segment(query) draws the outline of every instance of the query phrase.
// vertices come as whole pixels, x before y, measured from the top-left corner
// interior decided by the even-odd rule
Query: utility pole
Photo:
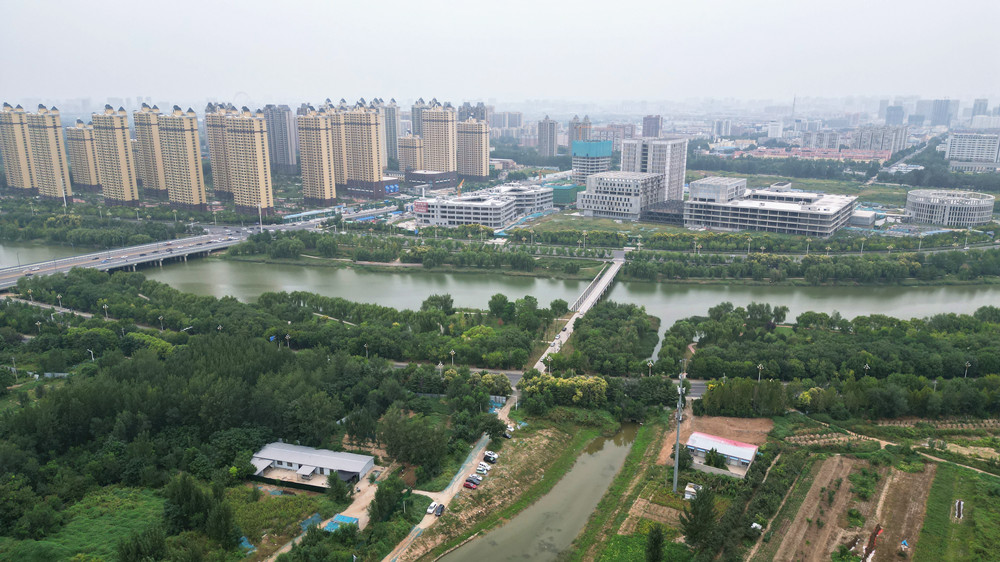
[[[683,383],[678,383],[678,399],[676,413],[676,419],[677,423],[674,460],[673,483],[673,492],[677,494],[679,470],[679,447],[680,427],[682,419],[683,405]]]

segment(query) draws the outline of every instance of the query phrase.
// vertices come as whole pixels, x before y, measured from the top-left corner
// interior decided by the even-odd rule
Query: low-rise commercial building
[[[514,197],[516,211],[519,216],[540,212],[553,208],[554,188],[548,187],[514,183],[497,186],[484,192],[499,196]]]
[[[857,198],[853,196],[833,195],[792,190],[789,183],[776,184],[767,189],[747,190],[743,179],[710,177],[690,183],[689,197],[684,206],[684,225],[689,228],[702,228],[724,231],[735,231],[748,230],[811,236],[827,238],[848,223],[856,205]]]
[[[289,476],[293,473],[301,480],[311,480],[314,474],[323,478],[314,484],[326,486],[326,476],[337,474],[341,480],[357,482],[366,476],[374,467],[374,457],[302,446],[279,442],[267,444],[251,458],[251,463],[256,469],[255,476],[262,476],[269,470],[287,471]],[[290,479],[268,474],[268,476],[286,480]]]
[[[627,220],[639,220],[642,210],[666,199],[666,188],[663,174],[636,172],[623,172],[619,171],[594,174],[587,178],[587,190],[577,194],[577,206],[586,216]]]
[[[693,456],[699,459],[704,459],[709,450],[715,450],[726,458],[727,464],[742,467],[748,467],[754,460],[758,450],[758,446],[699,432],[693,432],[687,441],[686,446]]]
[[[950,190],[918,189],[907,192],[906,212],[913,222],[958,227],[966,227],[985,224],[991,221],[995,199],[993,195],[968,191]]]
[[[501,229],[513,223],[518,215],[515,197],[490,194],[467,195],[451,198],[426,198],[414,202],[414,212],[418,225],[452,227],[473,224],[477,224],[494,229]]]

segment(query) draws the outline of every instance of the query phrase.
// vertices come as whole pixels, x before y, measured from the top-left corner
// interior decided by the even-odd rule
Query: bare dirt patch
[[[845,512],[852,497],[848,476],[858,461],[837,454],[823,462],[795,518],[787,528],[776,530],[776,534],[784,537],[773,560],[779,561],[812,561],[817,562],[829,560],[832,544],[839,535],[838,515]],[[829,503],[824,490],[834,490],[833,503]],[[835,479],[842,479],[839,489],[836,488]]]
[[[884,530],[878,541],[874,561],[899,560],[897,553],[901,541],[905,539],[910,546],[909,554],[913,553],[924,519],[926,503],[936,470],[936,464],[928,463],[923,471],[919,473],[896,472],[888,486],[876,517]],[[871,525],[866,525],[866,530],[870,531]]]
[[[700,432],[755,445],[760,445],[766,442],[767,435],[773,427],[773,421],[768,418],[742,418],[715,416],[694,416],[689,405],[685,410],[685,418],[682,422],[680,440],[683,445],[693,432]],[[657,459],[657,464],[664,465],[673,465],[670,458],[674,445],[674,439],[666,439]],[[671,438],[676,430],[675,425],[671,431]]]
[[[638,525],[639,519],[643,518],[658,522],[670,527],[678,527],[680,522],[679,519],[681,512],[673,508],[652,503],[646,499],[638,498],[630,509],[628,516],[622,524],[618,533],[621,535],[629,535],[634,533]]]
[[[963,446],[948,442],[947,447],[948,450],[972,457],[978,457],[986,459],[998,458],[1000,455],[996,450],[986,447],[972,446]]]

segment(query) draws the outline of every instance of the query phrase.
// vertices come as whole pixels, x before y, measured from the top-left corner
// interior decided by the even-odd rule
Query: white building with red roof
[[[714,449],[726,457],[728,464],[741,467],[748,467],[754,460],[758,450],[758,446],[699,432],[693,432],[687,441],[686,446],[693,456],[703,459],[710,450]]]

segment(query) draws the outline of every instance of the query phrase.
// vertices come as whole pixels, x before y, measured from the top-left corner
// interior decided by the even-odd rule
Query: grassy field
[[[631,562],[645,559],[646,535],[635,534],[626,536],[620,535],[611,536],[604,551],[597,559],[602,562]],[[683,544],[668,542],[664,545],[663,560],[671,562],[687,562],[693,559],[693,555],[688,547]]]
[[[645,235],[663,232],[668,233],[689,232],[682,227],[665,225],[652,223],[623,221],[619,223],[612,219],[607,219],[577,216],[578,210],[569,210],[543,217],[524,226],[538,232],[552,232],[564,230],[578,230],[599,231],[620,232],[632,235],[640,234]]]
[[[0,559],[27,562],[45,562],[70,559],[79,554],[87,555],[86,560],[115,560],[117,543],[136,532],[161,521],[164,500],[156,496],[153,491],[116,487],[107,487],[86,495],[80,502],[66,509],[68,521],[60,530],[41,541],[25,540],[21,541],[7,538],[0,539]]]
[[[971,471],[945,462],[939,466],[928,498],[924,523],[914,555],[914,561],[937,562],[950,562],[982,560],[997,560],[1000,541],[1000,479]],[[960,521],[954,518],[954,504],[959,498],[965,502],[964,518]]]

